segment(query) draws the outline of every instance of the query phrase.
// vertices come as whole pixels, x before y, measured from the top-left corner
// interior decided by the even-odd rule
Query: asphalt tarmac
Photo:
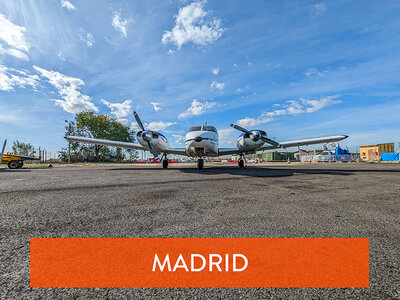
[[[166,171],[155,165],[114,165],[63,167],[12,170],[0,169],[0,299],[54,298],[73,299],[189,298],[298,299],[400,299],[400,164],[290,164],[274,164],[250,165],[246,170],[239,170],[236,165],[206,163],[204,171],[197,171],[195,164],[171,164]],[[370,239],[370,287],[362,289],[335,288],[329,289],[274,289],[268,288],[244,289],[30,289],[29,284],[29,239],[33,237],[106,237],[110,238],[149,237],[269,237],[345,238],[353,237]]]

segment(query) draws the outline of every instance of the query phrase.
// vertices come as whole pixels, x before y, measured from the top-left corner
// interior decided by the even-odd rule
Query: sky
[[[219,129],[221,147],[234,147],[240,133],[230,127],[229,123],[236,123],[249,129],[264,129],[270,138],[283,141],[328,135],[345,134],[351,136],[340,144],[354,151],[357,145],[400,141],[400,1],[386,1],[298,1],[232,0],[228,1],[140,0],[134,1],[78,0],[1,0],[0,5],[0,139],[24,141],[54,152],[68,145],[64,139],[66,120],[73,120],[75,114],[85,109],[108,115],[137,130],[132,111],[137,111],[147,128],[164,132],[172,147],[183,147],[184,135],[190,126],[206,123]]]

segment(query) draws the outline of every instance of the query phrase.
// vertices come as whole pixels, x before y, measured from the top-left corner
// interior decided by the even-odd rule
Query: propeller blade
[[[238,125],[234,124],[230,124],[230,126],[236,129],[245,133],[251,134],[251,132],[244,128]]]
[[[276,147],[280,147],[280,144],[277,142],[266,137],[262,136],[261,139],[262,140],[265,142],[270,144]]]
[[[152,143],[149,141],[147,141],[148,145],[149,145],[150,151],[153,155],[155,157],[157,157],[158,156],[158,152],[157,151],[154,147]]]
[[[135,110],[134,112],[134,116],[138,124],[141,129],[141,130],[145,131],[145,129],[137,113],[136,112]]]

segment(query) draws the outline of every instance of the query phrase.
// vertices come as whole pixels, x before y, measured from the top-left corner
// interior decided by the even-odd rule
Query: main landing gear
[[[244,169],[245,167],[245,162],[246,162],[245,158],[243,154],[240,154],[240,158],[238,162],[238,165],[240,169]]]
[[[168,168],[168,161],[167,156],[165,153],[162,158],[162,164],[164,169]]]
[[[204,166],[204,160],[201,158],[200,157],[197,161],[197,164],[198,170],[203,170]]]

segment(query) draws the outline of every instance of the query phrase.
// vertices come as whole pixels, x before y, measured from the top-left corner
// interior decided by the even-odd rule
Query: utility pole
[[[71,150],[71,144],[69,140],[68,142],[68,164],[72,163],[71,162],[70,154]],[[68,135],[72,134],[71,133],[71,123],[66,120],[65,121],[67,124],[68,122]]]

